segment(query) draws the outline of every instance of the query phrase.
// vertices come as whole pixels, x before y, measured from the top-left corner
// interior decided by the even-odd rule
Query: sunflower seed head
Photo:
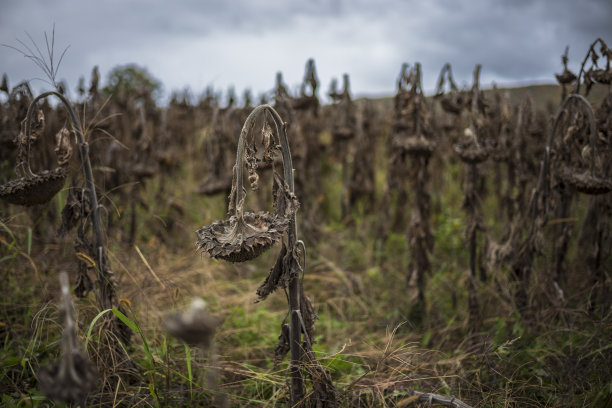
[[[61,167],[51,171],[44,171],[31,177],[24,177],[20,179],[10,181],[6,184],[0,185],[0,198],[12,204],[27,206],[38,204],[43,204],[49,201],[63,188],[67,175],[67,170]]]
[[[201,228],[197,232],[198,239],[196,243],[197,249],[208,253],[211,257],[223,259],[232,262],[244,262],[255,258],[268,249],[281,238],[288,225],[288,219],[277,215],[264,212],[254,213],[246,212],[242,220],[234,216],[227,220],[217,222]]]
[[[578,173],[564,166],[560,170],[558,176],[559,178],[573,187],[578,191],[584,194],[593,195],[605,194],[612,191],[612,180],[595,176],[594,176],[588,171],[582,173]]]

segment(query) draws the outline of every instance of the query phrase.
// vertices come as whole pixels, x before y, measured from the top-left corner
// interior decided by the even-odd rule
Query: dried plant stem
[[[589,294],[589,308],[592,313],[598,310],[607,310],[610,306],[610,296],[605,294],[610,292],[610,286],[608,277],[609,273],[606,269],[606,260],[612,255],[612,245],[610,245],[612,234],[610,226],[612,219],[612,203],[603,195],[591,197],[583,225],[579,242],[579,247],[585,258],[586,264],[591,275],[591,290]]]
[[[575,94],[579,94],[580,92],[581,79],[584,72],[584,68],[587,62],[590,55],[595,52],[595,46],[599,43],[605,48],[607,49],[607,45],[601,38],[597,38],[590,46],[584,58],[576,81],[576,85]],[[608,61],[608,70],[609,68],[609,59]]]
[[[482,228],[482,222],[481,201],[478,192],[481,179],[478,170],[478,164],[474,163],[466,163],[464,167],[466,181],[464,185],[464,193],[465,197],[464,206],[467,212],[468,218],[468,226],[467,239],[469,247],[469,259],[470,271],[468,279],[468,301],[470,328],[477,330],[480,324],[480,310],[476,285],[477,263],[477,236],[478,230]],[[478,134],[479,131],[476,120],[479,112],[478,104],[479,92],[479,77],[481,66],[479,63],[474,70],[474,76],[472,92],[472,99],[470,121],[470,127],[474,136],[474,143],[476,147],[480,149]],[[482,281],[486,280],[486,273],[481,269],[480,278]]]
[[[547,152],[552,148],[558,125],[563,115],[567,115],[567,109],[571,103],[576,103],[583,106],[583,111],[586,111],[589,123],[589,143],[591,152],[591,163],[590,168],[591,176],[594,176],[594,169],[596,150],[596,134],[597,134],[595,117],[590,103],[582,96],[578,94],[570,94],[563,102],[558,111],[547,139]],[[570,223],[565,223],[556,227],[558,237],[555,243],[554,249],[555,265],[555,281],[559,283],[563,280],[568,247],[571,238],[573,225]],[[574,193],[566,191],[562,191],[558,200],[558,205],[556,218],[564,219],[569,217]],[[591,47],[597,43],[595,42]]]
[[[428,403],[430,407],[432,403],[439,404],[443,406],[455,408],[471,408],[471,406],[459,400],[454,397],[448,397],[438,394],[421,392],[417,391],[413,391],[414,395],[418,397],[418,402],[423,403]]]
[[[245,121],[240,136],[238,144],[236,164],[234,168],[236,187],[234,202],[234,208],[237,217],[241,218],[243,213],[244,199],[243,177],[246,139],[249,132],[255,124],[255,118],[262,112],[271,115],[279,138],[282,157],[284,181],[290,193],[294,193],[293,165],[286,131],[287,125],[273,107],[269,105],[260,105],[253,109]],[[298,270],[291,270],[289,282],[290,348],[291,363],[290,370],[290,379],[291,405],[295,406],[304,398],[304,387],[302,374],[300,368],[302,354],[300,314],[300,282]],[[295,212],[290,217],[287,233],[287,256],[293,256],[296,250],[297,238],[297,226]]]
[[[468,234],[467,238],[469,247],[469,261],[470,271],[468,279],[468,304],[471,327],[475,329],[479,326],[480,319],[479,317],[480,311],[476,285],[477,263],[477,234],[480,227],[480,201],[477,191],[477,186],[479,182],[479,178],[477,164],[466,164],[465,167],[467,171],[467,178],[466,189],[464,192],[467,205],[468,219]],[[484,281],[486,278],[485,274],[481,272],[480,278]]]
[[[29,140],[31,121],[36,106],[39,101],[53,95],[59,99],[67,112],[79,145],[79,149],[83,172],[90,201],[92,204],[90,219],[93,231],[94,247],[96,251],[99,286],[98,301],[102,309],[107,309],[116,306],[116,290],[112,278],[108,275],[105,263],[107,259],[106,254],[105,241],[102,229],[102,225],[96,192],[91,164],[89,157],[89,145],[85,139],[82,130],[82,126],[78,117],[70,102],[61,93],[54,91],[50,91],[41,94],[34,98],[29,107],[25,120],[26,140]]]
[[[300,369],[300,364],[302,353],[300,316],[301,318],[300,305],[300,282],[298,270],[290,270],[289,290],[290,328],[291,384],[291,395],[292,405],[296,404],[303,399],[304,393],[304,388],[302,375]],[[268,112],[270,112],[278,129],[280,123],[280,131],[279,136],[283,161],[284,179],[289,189],[290,193],[294,194],[294,183],[292,159],[286,131],[287,125],[282,120],[279,115],[272,107],[268,105]],[[296,250],[297,238],[297,226],[295,213],[293,213],[290,220],[287,234],[288,236],[288,253],[291,254]]]
[[[576,102],[585,106],[589,122],[589,141],[591,148],[591,174],[594,170],[596,125],[590,103],[583,96],[576,94],[569,94],[558,109],[548,132],[546,146],[540,167],[540,171],[537,184],[531,195],[527,217],[529,228],[526,235],[519,248],[512,264],[512,270],[515,278],[518,282],[518,288],[516,294],[517,308],[521,310],[528,306],[527,299],[527,290],[531,274],[533,260],[540,244],[541,239],[540,235],[547,222],[548,215],[550,210],[551,154],[553,143],[561,118],[567,113],[567,109],[570,103]],[[560,271],[561,266],[557,264],[557,271]],[[558,272],[555,278],[559,279]]]
[[[433,249],[433,236],[429,228],[430,210],[430,196],[427,190],[429,179],[428,165],[431,153],[425,154],[419,151],[410,151],[411,161],[410,177],[412,181],[412,187],[416,194],[412,217],[407,234],[413,263],[413,270],[409,273],[409,278],[415,271],[418,291],[417,305],[413,317],[422,320],[427,312],[425,295],[426,287],[426,277],[431,268],[429,254]],[[422,89],[421,70],[421,64],[416,62],[414,72],[414,83],[410,91],[414,104],[414,136],[423,138],[423,132],[426,125],[423,118],[426,108]]]
[[[417,278],[418,297],[416,310],[422,314],[419,318],[424,319],[427,310],[425,293],[426,291],[426,278],[431,269],[429,255],[433,248],[433,236],[429,228],[430,208],[430,196],[427,190],[427,186],[429,182],[429,177],[428,166],[429,158],[425,157],[413,157],[413,173],[416,177],[413,178],[413,188],[416,192],[412,218],[408,232],[411,255],[414,260],[414,266],[416,270]]]

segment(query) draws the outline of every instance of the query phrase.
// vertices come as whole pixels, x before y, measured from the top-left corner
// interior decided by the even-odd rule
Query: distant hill
[[[497,88],[502,94],[509,91],[510,100],[513,105],[517,104],[530,94],[533,99],[536,109],[545,109],[549,103],[556,107],[560,104],[562,91],[561,86],[556,84],[543,84],[541,85],[531,85],[519,87],[507,88]],[[608,86],[598,85],[592,88],[587,99],[596,107],[601,102],[608,92]],[[484,89],[485,97],[491,99],[493,91],[492,89]]]
[[[549,103],[556,107],[560,105],[562,89],[560,85],[554,84],[542,84],[538,85],[534,85],[506,88],[497,88],[502,95],[508,91],[510,100],[513,105],[519,104],[528,94],[533,98],[535,109],[545,109]],[[594,108],[598,106],[607,94],[609,88],[604,85],[595,85],[590,92],[587,99],[592,103]],[[379,109],[383,110],[388,110],[393,108],[393,97],[374,98]],[[485,99],[491,99],[493,95],[493,88],[484,88]]]

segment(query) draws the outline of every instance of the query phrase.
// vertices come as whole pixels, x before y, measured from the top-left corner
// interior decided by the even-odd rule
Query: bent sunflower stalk
[[[72,150],[68,130],[62,129],[58,134],[58,144],[56,149],[59,167],[52,171],[44,171],[39,174],[33,173],[30,167],[30,144],[32,140],[32,121],[40,101],[53,96],[58,98],[66,112],[79,148],[82,169],[85,181],[85,187],[81,198],[89,200],[88,209],[88,214],[81,217],[87,218],[92,230],[92,240],[91,244],[83,240],[84,229],[78,234],[76,242],[84,243],[86,255],[96,269],[97,277],[97,287],[96,294],[97,302],[102,310],[119,308],[114,277],[108,259],[100,212],[89,154],[89,145],[84,136],[81,123],[74,108],[66,97],[57,91],[49,91],[36,96],[29,105],[25,118],[22,123],[22,133],[19,137],[20,149],[20,158],[17,168],[25,176],[20,179],[11,181],[0,187],[0,197],[14,204],[23,205],[41,204],[49,201],[63,188],[68,172],[66,168]],[[127,344],[131,335],[129,328],[117,320],[113,318],[110,331]],[[61,230],[65,232],[79,220],[72,220],[69,226],[62,226]]]
[[[99,282],[98,301],[102,309],[107,309],[117,306],[116,290],[112,274],[109,270],[104,235],[102,229],[102,224],[91,164],[89,156],[89,145],[84,136],[81,123],[74,109],[71,104],[65,96],[55,91],[48,91],[37,96],[31,103],[26,116],[25,123],[25,135],[27,140],[31,131],[31,118],[36,106],[39,101],[48,97],[54,96],[58,98],[67,112],[74,133],[78,144],[83,173],[85,180],[87,192],[89,200],[92,205],[90,216],[90,222],[92,227],[93,237],[93,247],[95,251],[95,257]],[[26,163],[27,168],[26,173],[29,169],[29,163]]]
[[[306,403],[302,366],[309,372],[315,389],[309,398],[325,399],[324,406],[336,406],[337,396],[328,373],[310,357],[314,315],[311,305],[302,288],[300,275],[304,272],[299,260],[298,247],[304,244],[297,239],[296,211],[299,205],[294,193],[293,163],[287,136],[287,125],[271,105],[260,105],[253,109],[245,121],[239,137],[236,162],[233,171],[232,189],[229,199],[229,218],[201,228],[197,231],[196,247],[212,257],[234,262],[242,262],[252,260],[268,249],[286,234],[286,238],[276,262],[269,275],[257,291],[260,301],[279,287],[288,289],[289,325],[284,325],[275,350],[276,357],[281,359],[290,350],[290,397],[291,407]],[[274,172],[274,212],[244,212],[246,192],[243,186],[244,166],[249,167],[249,180],[254,188],[258,182],[257,166],[259,161],[274,163],[274,155],[279,149],[282,157],[283,177]],[[265,150],[262,158],[256,158],[256,147],[248,142],[248,136],[262,113],[264,117],[262,140]],[[273,121],[274,133],[268,123],[268,117]],[[327,390],[327,396],[320,393],[321,388]]]

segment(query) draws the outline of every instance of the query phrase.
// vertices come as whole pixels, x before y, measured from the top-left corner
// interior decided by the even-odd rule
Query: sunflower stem
[[[294,194],[293,164],[287,134],[287,123],[283,121],[277,111],[270,105],[261,105],[254,108],[245,121],[239,138],[238,145],[236,163],[234,167],[234,184],[236,188],[230,203],[230,209],[232,205],[239,222],[243,217],[243,208],[246,195],[243,186],[243,179],[245,155],[246,138],[255,123],[255,119],[260,112],[268,112],[272,117],[280,143],[283,166],[283,174],[284,180],[290,193]],[[291,269],[289,273],[289,310],[291,318],[290,325],[290,353],[291,357],[290,368],[290,382],[291,406],[295,406],[304,398],[304,385],[300,366],[302,355],[300,313],[300,286],[299,271]],[[296,250],[297,238],[297,226],[295,212],[289,221],[289,227],[287,233],[288,246],[287,251],[287,256],[293,256]]]
[[[41,100],[51,96],[57,97],[61,102],[69,116],[72,127],[78,141],[83,173],[85,179],[92,208],[90,220],[92,226],[94,243],[94,248],[98,256],[98,278],[100,283],[99,288],[99,301],[101,309],[107,309],[116,306],[116,289],[111,278],[107,273],[107,269],[104,264],[106,260],[106,252],[104,236],[102,230],[102,225],[93,175],[89,154],[89,146],[83,135],[81,123],[72,105],[65,96],[55,91],[49,91],[36,96],[29,106],[25,120],[25,134],[26,140],[29,140],[31,129],[31,119],[37,103]],[[27,164],[27,168],[29,168],[29,153],[28,151]]]

